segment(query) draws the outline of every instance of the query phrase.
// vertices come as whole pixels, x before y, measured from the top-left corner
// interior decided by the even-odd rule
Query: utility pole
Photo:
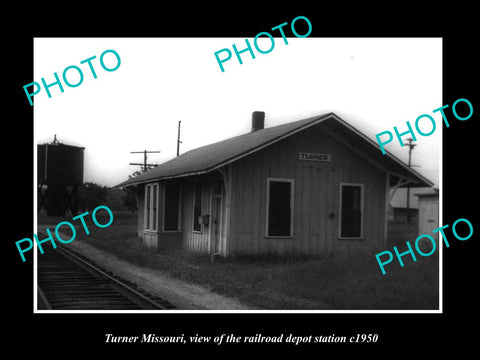
[[[143,153],[144,155],[144,162],[142,163],[130,163],[130,165],[138,165],[142,166],[142,170],[143,172],[147,171],[147,166],[155,166],[159,164],[148,164],[147,161],[147,153],[159,153],[162,151],[149,151],[145,150],[143,151],[136,151],[130,152],[131,154],[138,153]]]
[[[57,145],[61,143],[57,140],[56,135],[55,133],[54,135],[54,139],[52,143],[50,144],[53,145]]]
[[[178,127],[177,144],[177,156],[179,156],[180,147],[180,143],[182,143],[182,141],[180,141],[180,133],[181,121],[178,121]]]
[[[408,167],[410,168],[412,167],[411,162],[411,153],[416,144],[412,144],[413,139],[412,138],[408,138],[407,140],[408,142],[409,150]],[[410,194],[410,186],[407,186],[407,224],[410,220],[410,210],[409,206]]]

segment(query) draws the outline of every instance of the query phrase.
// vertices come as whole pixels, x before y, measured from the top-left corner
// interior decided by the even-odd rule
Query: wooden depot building
[[[359,245],[376,247],[385,245],[387,229],[387,214],[390,190],[396,187],[428,187],[434,184],[390,154],[382,155],[378,144],[364,135],[333,113],[313,117],[264,129],[264,112],[253,112],[251,132],[189,151],[117,186],[136,186],[138,206],[138,234],[146,246],[157,249],[175,248],[215,255],[227,256],[241,254],[319,254],[331,250],[350,248]]]

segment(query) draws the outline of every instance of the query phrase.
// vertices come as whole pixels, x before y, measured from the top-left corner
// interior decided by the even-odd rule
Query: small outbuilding
[[[136,186],[138,206],[138,234],[146,246],[156,249],[175,248],[223,256],[242,254],[320,254],[330,250],[344,249],[360,244],[373,247],[384,246],[387,232],[387,212],[390,200],[390,189],[397,187],[429,187],[434,184],[390,154],[383,155],[376,143],[333,113],[313,117],[264,129],[265,113],[253,112],[251,132],[189,151],[117,186]]]
[[[419,228],[419,235],[423,234],[427,234],[433,236],[437,242],[438,240],[438,232],[433,233],[432,231],[439,228],[439,194],[438,189],[434,188],[431,191],[423,193],[415,194],[418,198]]]

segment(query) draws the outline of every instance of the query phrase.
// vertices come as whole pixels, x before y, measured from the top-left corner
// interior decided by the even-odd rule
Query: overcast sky
[[[35,143],[52,142],[55,133],[61,143],[85,147],[84,181],[92,181],[102,185],[113,186],[127,179],[140,166],[131,166],[129,162],[143,162],[143,154],[130,154],[130,151],[158,150],[162,153],[149,155],[149,162],[160,163],[176,156],[177,124],[182,121],[181,152],[250,131],[252,111],[266,111],[265,128],[329,112],[335,113],[374,141],[376,133],[386,130],[393,131],[393,126],[406,130],[405,122],[410,120],[412,127],[419,114],[431,114],[437,121],[437,129],[433,135],[426,137],[418,136],[412,159],[415,169],[438,185],[443,123],[439,114],[432,114],[432,110],[442,106],[442,40],[437,38],[289,38],[286,46],[281,38],[275,38],[275,47],[268,55],[255,52],[256,58],[252,59],[248,52],[242,54],[243,64],[239,64],[234,55],[230,61],[224,63],[225,72],[221,72],[213,52],[236,45],[240,49],[244,48],[245,38],[35,38],[34,43],[34,81],[39,82],[44,78],[47,84],[54,82],[54,71],[61,77],[66,66],[75,65],[83,69],[84,81],[79,87],[71,88],[65,85],[63,94],[56,85],[50,88],[52,98],[48,98],[44,88],[34,99]],[[106,72],[99,64],[100,55],[107,49],[114,49],[121,56],[121,65],[116,71]],[[408,162],[408,148],[394,141],[385,148],[403,161]],[[79,62],[95,55],[97,59],[91,60],[98,79],[93,78],[88,66]],[[112,54],[106,54],[105,59],[107,66],[112,67],[117,62]],[[69,70],[68,79],[73,83],[78,81],[73,70]],[[260,43],[260,48],[267,49],[270,43]]]

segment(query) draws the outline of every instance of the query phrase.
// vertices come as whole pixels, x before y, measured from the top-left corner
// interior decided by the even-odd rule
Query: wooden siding
[[[157,235],[157,249],[182,249],[183,245],[182,241],[183,241],[181,232],[175,232],[171,231],[173,232],[159,232]]]
[[[145,229],[145,186],[149,184],[142,185],[137,193],[137,198],[139,210],[138,214],[137,227],[138,233],[146,247],[156,250],[163,249],[184,249],[195,252],[209,253],[211,245],[210,240],[210,224],[203,224],[200,231],[193,231],[193,214],[195,181],[200,181],[202,184],[202,202],[201,215],[211,215],[212,197],[212,192],[217,182],[221,180],[220,173],[215,176],[192,177],[190,182],[180,182],[181,190],[181,199],[180,204],[181,210],[180,231],[162,231],[164,219],[164,201],[165,183],[160,181],[158,191],[159,200],[157,211],[157,231]]]
[[[347,249],[360,244],[369,246],[382,245],[384,236],[385,198],[385,172],[363,158],[347,146],[322,130],[319,124],[242,159],[232,164],[232,202],[230,226],[229,254],[251,253],[306,254],[317,254],[336,249]],[[293,238],[269,238],[265,236],[267,177],[291,179],[295,180],[294,201]],[[339,219],[339,199],[340,185],[342,183],[364,183],[363,238],[359,240],[338,239]],[[298,157],[299,152],[331,154],[331,162],[300,161]]]
[[[148,230],[144,230],[143,235],[143,244],[148,248],[152,249],[156,251],[158,250],[158,236],[157,232]]]

